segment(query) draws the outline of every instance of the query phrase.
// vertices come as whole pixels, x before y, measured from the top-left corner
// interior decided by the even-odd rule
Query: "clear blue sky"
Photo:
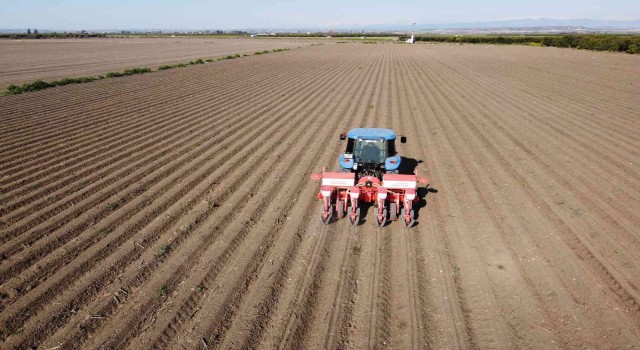
[[[521,1],[515,0],[479,1],[465,0],[453,1],[405,0],[398,4],[393,4],[389,1],[362,0],[348,1],[333,0],[315,1],[276,0],[272,1],[152,0],[129,1],[125,0],[5,0],[0,7],[0,28],[29,28],[77,30],[82,29],[119,29],[134,28],[145,29],[156,28],[163,29],[198,28],[217,29],[252,28],[338,28],[362,26],[376,24],[405,24],[415,22],[419,24],[455,23],[539,17],[564,19],[579,18],[610,19],[640,19],[640,0],[555,0]]]

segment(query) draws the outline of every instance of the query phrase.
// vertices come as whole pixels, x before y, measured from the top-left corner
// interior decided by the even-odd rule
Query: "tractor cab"
[[[351,172],[356,174],[356,181],[364,176],[373,176],[381,180],[384,173],[398,173],[401,157],[397,154],[395,145],[396,135],[394,131],[388,129],[376,128],[356,128],[340,135],[341,140],[347,140],[347,144],[345,153],[339,156],[339,161],[342,172]],[[400,142],[405,143],[407,138],[401,137]]]

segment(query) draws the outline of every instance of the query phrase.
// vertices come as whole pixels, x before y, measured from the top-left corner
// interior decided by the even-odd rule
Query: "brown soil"
[[[250,54],[257,51],[306,46],[313,42],[306,40],[271,38],[249,39],[187,38],[121,38],[75,39],[17,40],[0,40],[0,61],[3,65],[0,69],[0,87],[34,81],[39,79],[47,81],[69,77],[92,76],[102,75],[111,71],[121,71],[128,68],[143,67],[155,68],[162,65],[188,62],[197,59],[215,58],[238,53]]]
[[[468,45],[328,44],[139,76],[124,77],[0,98],[0,331],[3,348],[314,348],[640,348],[640,97],[640,56],[548,48]],[[404,157],[422,161],[417,170],[433,180],[418,213],[418,225],[408,230],[396,222],[378,229],[368,217],[357,228],[342,220],[323,226],[318,219],[317,185],[308,176],[326,166],[334,169],[344,144],[338,141],[339,133],[358,126],[389,127],[408,137],[408,143],[398,147]]]

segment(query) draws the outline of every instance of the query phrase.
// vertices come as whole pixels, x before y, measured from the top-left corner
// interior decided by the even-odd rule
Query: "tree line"
[[[458,35],[443,35],[421,36],[415,37],[416,41],[441,42],[482,44],[500,44],[507,45],[514,44],[548,46],[553,47],[572,48],[601,51],[626,52],[632,54],[640,54],[640,35],[591,34],[572,34],[568,35],[546,35],[512,36],[478,35],[474,36]]]

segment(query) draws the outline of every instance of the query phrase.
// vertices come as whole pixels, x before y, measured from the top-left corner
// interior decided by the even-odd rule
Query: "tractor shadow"
[[[417,194],[420,199],[413,207],[416,222],[414,223],[414,227],[419,225],[420,210],[428,205],[427,197],[431,193],[438,193],[438,190],[428,186],[422,187],[417,188]],[[411,158],[401,157],[401,161],[399,169],[399,174],[414,174],[418,164],[420,164],[424,161]]]
[[[416,222],[414,224],[415,227],[419,224],[420,210],[427,206],[428,201],[427,200],[429,193],[434,193],[434,194],[439,192],[438,190],[428,186],[422,187],[417,188],[417,194],[420,199],[413,207]]]
[[[422,163],[422,160],[417,160],[412,158],[402,157],[401,156],[401,160],[399,168],[398,167],[399,174],[414,174],[416,168],[417,168],[418,164]]]

